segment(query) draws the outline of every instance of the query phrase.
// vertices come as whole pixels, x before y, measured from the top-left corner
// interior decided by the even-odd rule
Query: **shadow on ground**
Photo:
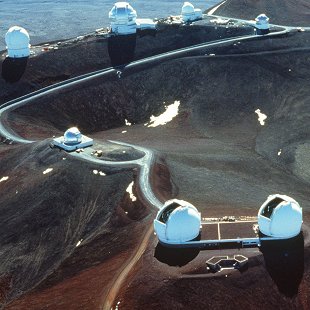
[[[26,69],[28,60],[28,57],[19,58],[17,59],[8,57],[3,61],[2,66],[2,77],[6,82],[10,83],[14,83],[19,81],[22,77]]]
[[[288,240],[274,241],[264,241],[261,245],[261,251],[263,254],[267,271],[277,286],[280,292],[287,297],[294,297],[298,292],[298,288],[302,279],[304,271],[304,237],[302,232],[296,237]]]

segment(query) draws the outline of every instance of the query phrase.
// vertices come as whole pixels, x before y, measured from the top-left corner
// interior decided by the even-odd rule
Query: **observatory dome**
[[[158,213],[156,218],[154,221],[154,228],[159,240],[165,243],[169,243],[180,244],[194,239],[198,236],[200,232],[201,222],[201,215],[195,207],[189,203],[181,200],[174,199],[166,202],[162,209]]]
[[[67,144],[72,145],[81,143],[82,139],[82,135],[79,130],[78,128],[74,127],[70,128],[64,133],[64,143]]]
[[[185,14],[194,14],[195,12],[195,10],[193,4],[192,4],[189,2],[184,2],[184,3],[182,7],[182,15]]]
[[[197,20],[202,18],[202,13],[201,9],[195,9],[193,5],[189,2],[184,2],[183,6],[182,7],[182,13],[181,11],[183,21],[185,22],[189,22]]]
[[[137,14],[136,12],[129,3],[125,2],[117,2],[113,7],[109,13],[109,17],[111,25],[111,29],[113,33],[123,35],[133,34],[136,33],[136,29],[137,27],[136,22]]]
[[[29,57],[30,53],[30,38],[28,33],[24,28],[17,26],[12,26],[8,31],[5,36],[5,40],[8,52],[8,57],[12,58],[16,58]]]
[[[255,23],[256,21],[255,27],[259,29],[269,29],[269,19],[265,14],[262,14],[258,15],[255,19]]]
[[[117,2],[113,7],[109,13],[109,17],[111,21],[112,22],[116,22],[128,24],[126,23],[130,22],[135,21],[137,14],[136,12],[131,5],[127,2]]]
[[[298,203],[292,198],[288,196],[276,194],[277,195],[270,195],[261,207],[258,213],[258,221],[259,229],[263,234],[271,237],[286,238],[291,238],[296,236],[300,233],[302,224],[302,209]]]

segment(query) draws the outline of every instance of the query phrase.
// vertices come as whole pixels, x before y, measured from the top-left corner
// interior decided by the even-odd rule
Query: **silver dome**
[[[64,133],[64,143],[67,144],[71,145],[73,144],[77,144],[81,143],[82,139],[82,135],[79,130],[78,128],[74,127],[70,128]]]

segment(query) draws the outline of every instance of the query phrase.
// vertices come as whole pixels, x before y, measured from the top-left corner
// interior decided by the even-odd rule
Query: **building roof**
[[[200,231],[201,221],[201,215],[195,207],[189,203],[181,200],[174,199],[166,202],[162,209],[158,213],[156,218],[154,221],[154,228],[160,241],[167,243],[181,243],[195,239],[199,235]]]
[[[294,237],[300,233],[302,224],[302,209],[296,200],[290,197],[285,195],[276,194],[268,197],[268,198],[261,207],[258,213],[258,223],[260,231],[265,235],[273,237],[286,238],[290,238]]]

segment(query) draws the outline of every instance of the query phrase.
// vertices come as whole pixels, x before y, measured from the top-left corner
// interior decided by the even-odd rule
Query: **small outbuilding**
[[[302,215],[302,209],[296,200],[290,197],[285,195],[276,194],[274,195],[270,195],[264,203],[259,210],[258,215],[258,221],[259,231],[263,234],[270,237],[281,238],[292,238],[298,235],[301,231],[302,224],[303,220]]]
[[[158,238],[162,243],[171,244],[181,244],[194,239],[200,234],[201,224],[201,215],[195,207],[191,204],[185,201],[181,200],[174,199],[166,202],[163,207],[158,213],[154,222],[154,229],[156,233]]]
[[[17,26],[12,26],[8,31],[5,36],[5,40],[7,48],[8,56],[8,57],[13,58],[20,58],[29,57],[30,53],[30,37],[28,33],[24,28]]]
[[[56,146],[67,151],[74,151],[78,149],[85,148],[93,145],[93,139],[90,138],[86,136],[82,135],[78,128],[74,127],[73,127],[71,128],[70,128],[65,132],[63,137],[55,138],[53,141],[54,146]]]
[[[183,22],[187,23],[201,19],[202,19],[202,13],[201,9],[195,9],[193,5],[189,2],[184,2],[183,6],[182,7],[182,13],[181,11]]]
[[[254,27],[256,28],[256,32],[258,35],[262,35],[267,34],[270,32],[269,18],[264,14],[260,14],[255,18],[255,22]]]

